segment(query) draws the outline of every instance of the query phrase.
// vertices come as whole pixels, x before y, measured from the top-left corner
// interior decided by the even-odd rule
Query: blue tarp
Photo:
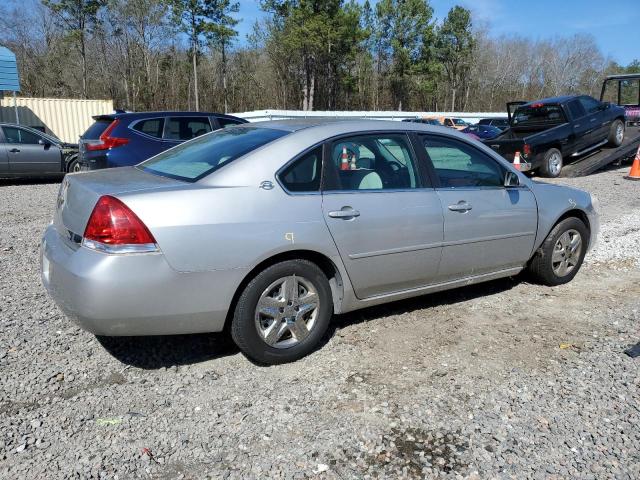
[[[20,91],[19,79],[16,58],[14,54],[7,48],[0,46],[0,91],[9,91],[16,92]]]

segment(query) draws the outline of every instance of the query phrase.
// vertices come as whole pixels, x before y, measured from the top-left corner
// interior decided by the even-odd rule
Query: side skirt
[[[470,276],[459,279],[398,292],[376,296],[354,301],[351,305],[342,305],[341,314],[363,308],[405,299],[459,287],[466,286],[497,279],[516,275],[522,271],[523,267],[520,266],[480,275]]]

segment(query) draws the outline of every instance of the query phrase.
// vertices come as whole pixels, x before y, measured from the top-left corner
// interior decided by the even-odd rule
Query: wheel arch
[[[229,307],[225,321],[225,328],[229,328],[240,296],[249,282],[260,272],[274,264],[289,260],[295,260],[300,259],[307,260],[315,264],[321,269],[328,279],[331,290],[334,308],[334,312],[339,313],[341,310],[342,301],[344,296],[344,284],[342,275],[336,264],[328,257],[324,254],[313,250],[303,249],[298,249],[281,252],[273,255],[265,259],[259,263],[246,274],[236,289]]]
[[[548,236],[550,233],[559,223],[568,218],[574,217],[577,218],[583,222],[589,234],[585,240],[587,245],[587,250],[589,248],[591,239],[591,225],[588,216],[585,211],[578,208],[573,208],[568,210],[563,213],[553,222],[543,238],[541,244],[537,247],[533,253],[532,258],[537,254],[540,249],[540,246]]]

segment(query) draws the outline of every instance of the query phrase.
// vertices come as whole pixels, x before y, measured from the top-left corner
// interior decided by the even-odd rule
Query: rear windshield
[[[557,124],[564,122],[564,117],[560,105],[554,104],[534,104],[530,105],[524,105],[519,107],[515,110],[512,122],[514,126],[539,126]]]
[[[234,160],[270,142],[287,134],[288,132],[276,129],[255,127],[230,127],[204,135],[161,153],[142,163],[138,167],[148,172],[184,181],[195,182]]]
[[[87,129],[81,137],[82,139],[95,140],[99,139],[100,136],[112,122],[112,120],[98,120]]]

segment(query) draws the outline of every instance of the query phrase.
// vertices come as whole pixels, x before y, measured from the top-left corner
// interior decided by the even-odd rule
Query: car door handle
[[[11,153],[19,153],[20,151],[20,149],[14,148],[13,148],[8,151]]]
[[[360,216],[360,212],[349,207],[344,207],[340,210],[328,212],[329,217],[334,218],[338,218],[347,219],[356,217]]]
[[[472,205],[468,203],[465,201],[461,201],[456,204],[450,205],[448,206],[449,210],[463,213],[468,211],[472,209]]]

